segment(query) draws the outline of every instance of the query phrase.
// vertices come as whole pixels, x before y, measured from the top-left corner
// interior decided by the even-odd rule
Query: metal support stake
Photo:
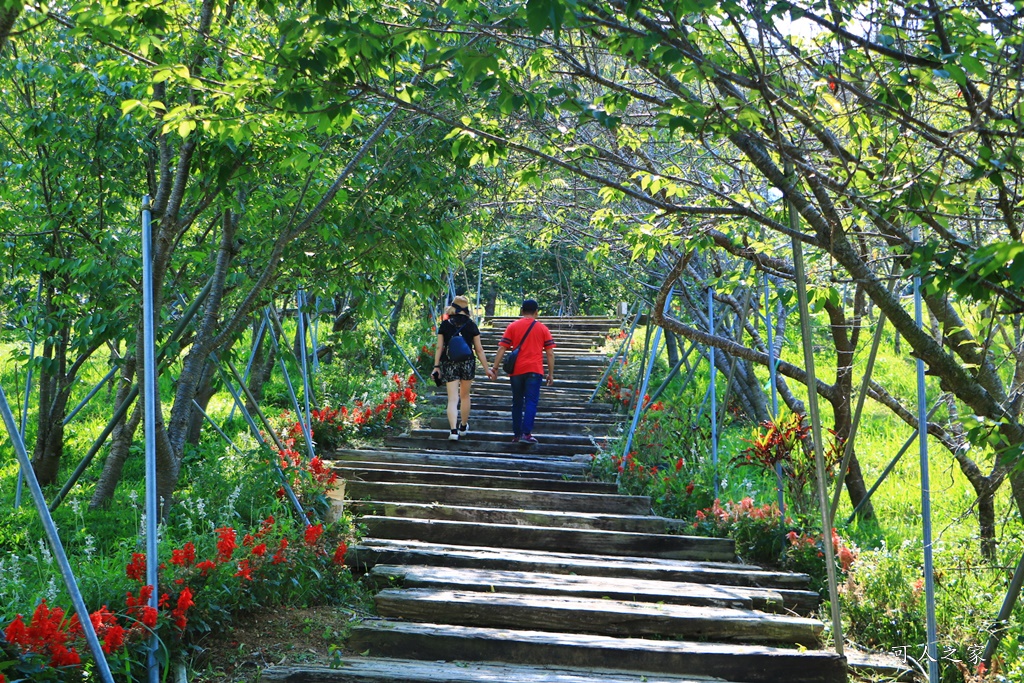
[[[244,455],[243,451],[240,450],[232,440],[217,424],[195,399],[193,399],[193,403],[194,407],[208,422],[229,446],[239,455]]]
[[[626,337],[611,358],[607,367],[597,384],[594,391],[588,400],[588,404],[592,404],[594,400],[610,374],[618,357],[623,354],[628,354],[628,348],[640,318],[640,313],[638,309]],[[632,315],[635,307],[639,307],[640,303],[638,299],[634,304],[627,315]]]
[[[269,312],[274,315],[274,320],[277,324],[276,329],[271,331],[270,338],[279,361],[280,366],[283,372],[290,398],[298,420],[303,433],[309,457],[312,460],[315,456],[312,440],[311,429],[304,418],[298,402],[296,393],[289,374],[286,363],[277,339],[277,329],[283,330],[276,313],[272,307],[269,307]],[[242,378],[239,377],[237,381],[242,382]],[[265,311],[264,316],[268,315]]]
[[[265,334],[268,323],[265,316],[261,318],[260,325],[251,347],[250,353],[243,375],[243,381],[247,382],[251,373],[251,369],[254,363],[256,355]],[[236,407],[233,404],[228,416],[229,422],[233,417]]]
[[[927,403],[924,361],[919,356],[916,360],[918,411],[918,439],[921,470],[920,474],[921,488],[926,616],[928,671],[929,683],[939,683],[940,667],[937,652],[937,626],[935,608],[935,597],[929,466],[927,439]],[[923,330],[921,286],[920,275],[915,275],[913,281],[915,316],[915,322],[919,328]],[[914,227],[912,239],[916,244],[919,239],[919,228]]]
[[[314,312],[312,316],[307,313],[307,320],[309,321],[310,339],[312,354],[312,369],[315,374],[320,372],[319,355],[318,329],[320,310],[320,298],[316,297],[314,303]]]
[[[257,442],[264,447],[269,447],[259,429],[227,374],[221,365],[215,354],[212,354],[225,385],[228,389]],[[277,459],[272,457],[271,461],[289,499],[296,511],[301,521],[308,527],[311,523],[282,470]],[[270,427],[251,393],[245,385],[241,384],[241,389],[252,403],[280,452],[284,450],[276,435]],[[228,361],[236,380],[240,380],[241,376]]]
[[[25,474],[26,483],[44,528],[48,541],[77,614],[87,642],[95,660],[99,675],[105,683],[113,683],[113,677],[82,596],[53,519],[48,509],[40,486],[31,465],[30,459],[6,396],[0,386],[0,411],[20,466]]]
[[[718,458],[717,417],[717,408],[716,403],[717,397],[716,380],[717,370],[715,360],[715,346],[709,346],[710,378],[709,388],[710,400],[711,440],[712,452],[712,462],[714,473],[714,498],[719,498]],[[709,285],[708,292],[708,330],[713,336],[715,330],[713,300],[713,290]]]
[[[315,398],[312,394],[309,380],[310,376],[306,340],[306,316],[304,312],[306,304],[305,292],[300,290],[297,295],[297,300],[300,304],[298,312],[298,325],[297,334],[300,350],[305,412],[307,431],[311,432],[311,417],[310,404],[316,405]]]
[[[778,394],[776,380],[776,367],[774,343],[773,336],[774,332],[771,318],[769,298],[769,285],[768,274],[764,273],[763,280],[766,334],[768,357],[769,378],[771,399],[771,414],[773,422],[778,416]],[[775,468],[777,487],[777,501],[780,512],[784,517],[785,511],[785,503],[782,462],[777,462]]]
[[[413,362],[411,361],[398,342],[386,327],[378,320],[377,323],[393,343],[407,364],[412,370],[421,383],[426,381],[423,378]]]
[[[692,352],[696,347],[696,342],[692,343],[666,377],[660,386],[651,394],[650,399],[645,410],[649,408],[661,395],[671,382],[678,374]]]
[[[115,366],[102,378],[63,420],[62,425],[65,426],[71,422],[78,412],[82,410],[101,389],[105,383],[109,381],[117,371],[119,369]]]
[[[32,362],[34,358],[36,343],[36,327],[34,323],[31,328],[29,362],[27,368],[23,405],[20,422],[20,434],[23,441],[26,436],[28,411],[33,382],[33,369]],[[15,500],[14,504],[15,508],[20,508],[22,495],[24,472],[19,468],[16,485]],[[36,304],[38,309],[41,299],[41,293],[43,281],[42,275],[40,275],[37,288]]]
[[[795,237],[792,241],[794,257],[794,266],[801,325],[801,333],[807,377],[808,401],[812,425],[812,434],[816,466],[819,503],[823,530],[823,547],[828,578],[830,602],[835,649],[840,656],[844,656],[844,640],[839,608],[835,561],[835,552],[831,539],[831,520],[829,516],[830,511],[826,488],[822,433],[818,403],[811,325],[807,294],[806,277],[801,242]],[[790,223],[798,229],[798,220],[794,206],[790,204]]]
[[[152,588],[149,604],[155,611],[158,607],[158,548],[157,523],[159,514],[157,480],[156,449],[156,406],[157,400],[156,377],[155,314],[152,269],[152,238],[150,197],[145,195],[142,204],[142,268],[143,324],[143,396],[145,451],[145,466],[146,556],[146,581]],[[148,679],[150,683],[159,683],[160,673],[156,657],[158,641],[154,632],[148,645],[147,666]]]
[[[854,509],[850,516],[847,520],[847,524],[851,523],[859,511],[871,498],[875,492],[891,472],[905,453],[915,441],[918,435],[916,428],[904,443],[896,454],[883,470],[874,484],[868,491],[865,497]],[[938,401],[929,412],[927,416],[929,420],[937,410],[943,404]]]
[[[653,323],[649,315],[648,323],[646,326],[646,330],[644,346],[641,358],[641,363],[646,364],[650,356],[650,345],[652,334],[652,327]],[[634,402],[639,405],[642,394],[640,394],[641,385],[643,381],[643,374],[639,372],[636,382],[633,388],[633,393],[630,397],[626,411],[634,409]]]
[[[661,326],[657,326],[651,350],[647,360],[646,368],[643,374],[635,409],[630,428],[628,432],[623,453],[623,459],[629,454],[632,444],[633,439],[644,405],[643,396],[646,392],[654,363],[657,357],[662,330]],[[672,297],[672,291],[670,290],[666,303],[666,312]]]

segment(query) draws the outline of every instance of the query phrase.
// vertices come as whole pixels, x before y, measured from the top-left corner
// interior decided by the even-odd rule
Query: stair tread
[[[646,580],[631,578],[601,577],[486,569],[435,567],[420,565],[376,565],[369,575],[377,580],[396,580],[399,586],[407,588],[441,588],[449,590],[471,590],[550,595],[570,595],[578,597],[595,597],[638,602],[660,602],[680,604],[722,606],[749,609],[762,607],[773,603],[782,606],[783,595],[777,590],[752,587],[727,586],[719,584]]]
[[[786,648],[761,645],[715,643],[678,640],[659,640],[519,629],[492,628],[384,620],[364,623],[353,628],[350,643],[354,649],[369,650],[370,654],[401,652],[402,656],[433,660],[450,658],[453,654],[485,661],[501,656],[504,662],[578,666],[586,664],[637,672],[670,672],[676,674],[694,673],[733,680],[732,674],[743,674],[734,678],[745,683],[837,683],[846,680],[845,659],[830,651]]]
[[[736,607],[640,602],[577,596],[473,591],[430,588],[387,588],[375,596],[378,612],[381,616],[473,626],[516,628],[594,633],[624,636],[648,636],[695,637],[720,641],[772,642],[793,643],[814,647],[818,646],[823,624],[815,619],[767,613]]]
[[[699,676],[676,676],[668,674],[652,674],[632,673],[603,669],[535,666],[494,662],[427,661],[391,658],[357,657],[343,657],[338,668],[303,666],[276,666],[265,669],[260,680],[268,683],[304,681],[308,683],[353,683],[357,681],[371,683],[597,683],[721,683],[728,683],[720,679],[711,679]]]

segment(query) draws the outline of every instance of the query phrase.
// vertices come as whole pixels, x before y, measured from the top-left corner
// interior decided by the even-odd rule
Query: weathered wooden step
[[[456,505],[478,505],[492,507],[509,507],[514,509],[557,510],[622,514],[646,514],[651,510],[649,497],[515,489],[481,488],[419,484],[368,482],[348,482],[346,486],[346,497],[351,500],[370,500],[402,502],[436,503]]]
[[[366,539],[350,550],[345,561],[357,571],[367,571],[378,563],[393,565],[400,564],[564,574],[587,576],[615,577],[677,582],[691,582],[724,585],[773,588],[780,591],[784,598],[795,593],[817,598],[817,594],[805,590],[810,578],[804,574],[765,570],[757,566],[731,562],[700,562],[646,558],[627,558],[604,555],[561,552],[543,552],[490,547],[475,547],[457,544],[436,544],[424,542],[380,539]]]
[[[359,515],[371,515],[498,524],[505,524],[602,530],[653,534],[679,533],[687,529],[688,525],[680,521],[649,515],[620,515],[610,514],[518,509],[389,502],[381,501],[354,501],[348,505],[351,511]]]
[[[369,537],[397,539],[414,539],[433,543],[491,547],[497,539],[504,548],[585,553],[599,549],[604,554],[618,556],[631,556],[728,562],[735,558],[734,542],[730,539],[658,534],[646,534],[598,530],[499,524],[488,524],[454,521],[368,516],[361,518]]]
[[[359,461],[364,459],[368,461],[419,464],[430,464],[456,467],[463,464],[471,468],[484,469],[515,469],[523,471],[533,471],[557,474],[577,475],[586,473],[589,469],[590,458],[575,459],[565,456],[528,457],[524,454],[519,457],[504,457],[499,454],[452,453],[440,451],[376,450],[345,450],[333,451],[329,456],[334,461]]]
[[[557,491],[613,494],[618,490],[615,485],[602,482],[513,476],[497,476],[489,474],[465,474],[408,470],[377,469],[372,467],[358,468],[337,468],[337,473],[347,481],[431,484],[441,486],[454,486],[480,488],[517,489],[540,491]]]
[[[613,428],[613,424],[608,422],[592,422],[557,420],[546,415],[535,420],[534,430],[535,434],[569,435],[593,434],[597,436],[607,436]],[[511,430],[511,418],[491,418],[478,416],[473,414],[470,421],[471,435],[477,431],[497,433],[505,435]],[[446,417],[441,416],[430,419],[426,426],[432,431],[449,430],[449,424]]]
[[[540,479],[560,481],[584,480],[584,474],[577,473],[533,471],[520,469],[479,468],[464,466],[457,464],[444,465],[417,463],[400,463],[371,460],[336,460],[329,463],[341,475],[342,471],[381,470],[388,470],[412,472],[456,474],[466,475]],[[509,459],[504,459],[510,467],[515,467],[519,464]],[[381,480],[368,477],[362,477],[363,480]],[[609,492],[617,490],[610,487]]]
[[[756,646],[631,638],[388,621],[366,622],[354,628],[348,641],[349,649],[374,655],[435,660],[501,661],[518,664],[579,667],[588,666],[635,672],[668,673],[676,675],[700,675],[744,683],[847,683],[846,660],[832,652]]]
[[[590,455],[596,452],[597,447],[591,443],[587,445],[576,444],[540,443],[532,445],[511,442],[511,433],[503,435],[505,441],[475,439],[472,435],[465,440],[455,441],[447,441],[448,432],[444,431],[434,438],[426,437],[400,436],[387,438],[386,443],[389,448],[396,448],[418,450],[432,450],[443,449],[450,452],[490,453],[507,455],[522,454],[532,457],[551,455],[571,456],[576,455]],[[544,439],[541,434],[537,439]]]
[[[595,435],[589,436],[558,434],[545,434],[537,430],[537,439],[543,438],[541,445],[576,446],[593,447],[593,442],[602,443],[608,439],[607,435]],[[472,431],[465,438],[460,438],[459,442],[490,441],[502,443],[509,440],[509,432],[494,432]],[[411,438],[448,439],[449,429],[414,429],[410,431]]]
[[[796,644],[817,648],[823,627],[819,620],[758,612],[754,610],[682,604],[659,604],[572,596],[409,588],[381,590],[374,598],[380,616],[426,622],[497,628],[521,629],[635,637],[652,636],[709,640],[715,642],[752,642],[778,644]]]
[[[633,673],[603,669],[530,666],[488,662],[483,663],[460,661],[425,661],[402,659],[363,657],[344,657],[337,668],[302,666],[274,666],[263,670],[259,680],[264,683],[712,683],[711,679],[702,677]],[[714,679],[714,683],[726,683],[718,679]]]
[[[378,587],[426,588],[452,590],[571,596],[637,602],[709,606],[767,611],[779,611],[784,607],[780,592],[770,589],[661,581],[495,570],[447,568],[430,566],[376,565],[368,576]]]

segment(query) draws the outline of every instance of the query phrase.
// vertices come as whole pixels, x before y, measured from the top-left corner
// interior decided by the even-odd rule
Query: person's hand
[[[436,379],[439,378],[440,374],[440,369],[438,368],[434,368],[430,374],[431,377]]]
[[[546,382],[546,385],[549,387],[553,386],[553,376],[552,374],[548,374]]]
[[[496,372],[493,368],[489,367],[486,370],[486,374],[489,380],[494,380],[498,377]]]

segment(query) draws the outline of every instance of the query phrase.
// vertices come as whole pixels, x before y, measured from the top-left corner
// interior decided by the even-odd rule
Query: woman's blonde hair
[[[470,308],[470,303],[467,297],[459,295],[452,300],[451,305],[444,311],[449,317],[461,313],[468,316],[472,316],[472,312]],[[457,311],[456,306],[459,307],[465,311]]]

